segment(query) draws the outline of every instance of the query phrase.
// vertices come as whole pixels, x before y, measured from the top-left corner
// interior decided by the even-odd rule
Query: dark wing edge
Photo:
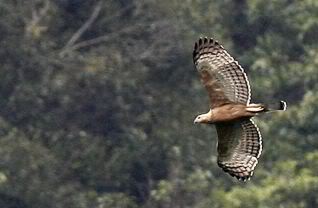
[[[245,119],[232,122],[229,124],[217,124],[216,126],[219,139],[218,148],[218,164],[223,170],[239,180],[245,181],[250,179],[257,164],[262,151],[262,138],[260,132],[258,128],[251,119]]]
[[[225,95],[229,101],[245,104],[249,104],[251,97],[251,91],[248,79],[246,74],[244,70],[234,58],[230,55],[228,53],[220,43],[212,38],[208,39],[206,36],[205,38],[201,38],[195,43],[193,53],[193,61],[196,67],[200,74],[202,74],[202,68],[209,70],[211,74],[215,74],[217,76],[210,76],[220,82],[216,85],[223,87]],[[211,67],[204,67],[208,64]],[[199,66],[203,65],[203,67]]]

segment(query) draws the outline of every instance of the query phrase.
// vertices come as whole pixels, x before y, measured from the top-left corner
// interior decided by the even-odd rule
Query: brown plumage
[[[218,164],[222,169],[240,180],[248,180],[252,175],[262,150],[262,142],[261,135],[258,128],[251,119],[251,118],[259,113],[275,110],[286,110],[286,103],[281,100],[277,106],[273,106],[261,104],[250,104],[251,92],[249,82],[243,69],[226,51],[215,39],[201,38],[195,44],[193,54],[193,60],[196,68],[200,75],[202,83],[207,90],[210,102],[210,112],[197,116],[194,123],[198,123],[215,124],[218,136]]]

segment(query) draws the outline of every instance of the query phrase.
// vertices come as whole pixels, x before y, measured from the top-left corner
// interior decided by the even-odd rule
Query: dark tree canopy
[[[185,1],[176,0],[126,1],[40,0],[24,1],[18,0],[0,2],[0,156],[0,207],[20,208],[37,207],[83,208],[90,207],[106,208],[169,207],[214,208],[253,207],[317,207],[318,161],[318,99],[317,2],[312,0],[294,1],[287,0],[277,1],[250,0],[216,1],[201,0]],[[286,113],[264,116],[257,121],[262,132],[265,149],[255,176],[247,183],[240,183],[222,173],[216,164],[216,133],[211,126],[193,126],[194,116],[207,110],[208,102],[205,92],[194,69],[191,56],[194,42],[201,36],[213,37],[221,41],[248,72],[253,91],[253,101],[269,101],[273,99],[284,99],[290,104]]]

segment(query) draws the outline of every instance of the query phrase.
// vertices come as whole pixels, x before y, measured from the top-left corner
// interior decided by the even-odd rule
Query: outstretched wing
[[[229,173],[232,176],[244,181],[248,179],[252,176],[254,169],[258,162],[258,159],[261,153],[262,149],[262,142],[261,135],[257,127],[252,120],[248,119],[244,119],[231,122],[217,124],[216,126],[218,137],[218,164],[224,171]]]
[[[246,75],[243,69],[234,58],[229,55],[223,47],[216,40],[212,39],[204,38],[200,38],[198,42],[195,43],[193,54],[193,60],[197,70],[199,71],[203,85],[204,85],[208,92],[212,108],[228,103],[234,102],[235,103],[248,104],[250,100],[250,88],[248,80]]]

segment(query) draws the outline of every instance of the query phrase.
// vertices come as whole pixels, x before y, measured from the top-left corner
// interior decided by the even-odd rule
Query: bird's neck
[[[202,123],[213,123],[214,122],[212,110],[210,108],[209,112],[208,112],[204,114],[201,115],[204,116],[204,122]]]

